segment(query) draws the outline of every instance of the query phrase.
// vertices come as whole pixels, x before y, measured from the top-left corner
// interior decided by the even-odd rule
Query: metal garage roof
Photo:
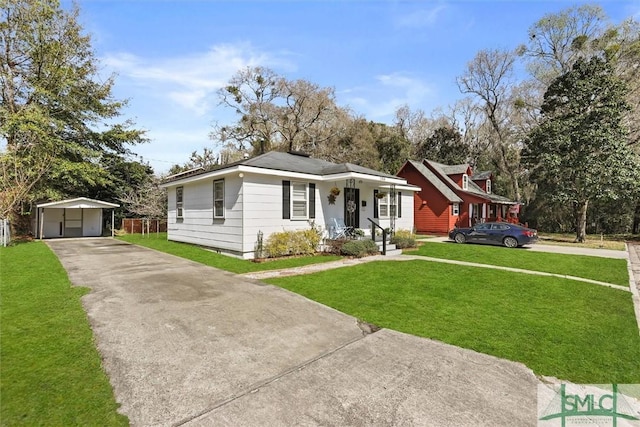
[[[120,205],[108,202],[86,198],[84,196],[79,198],[69,199],[65,200],[45,203],[39,204],[36,206],[39,208],[64,208],[71,209],[92,208],[96,209],[109,208],[116,208],[120,206]]]

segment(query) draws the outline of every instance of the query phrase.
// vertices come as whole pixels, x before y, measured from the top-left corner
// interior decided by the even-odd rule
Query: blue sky
[[[147,130],[151,141],[133,149],[162,174],[173,164],[187,161],[191,152],[213,146],[208,137],[213,122],[227,123],[234,120],[233,113],[217,105],[216,90],[226,84],[234,73],[248,66],[266,66],[288,79],[304,79],[325,87],[334,87],[339,104],[370,120],[391,123],[396,109],[406,103],[412,110],[420,109],[428,113],[439,107],[445,107],[461,97],[454,80],[479,50],[490,48],[513,48],[527,41],[527,28],[544,15],[582,2],[564,1],[363,1],[310,1],[100,0],[79,0],[81,23],[90,36],[104,76],[116,73],[115,97],[129,99],[129,106],[123,110],[124,117],[134,119],[138,127]],[[614,23],[632,16],[640,20],[640,0],[599,2]]]

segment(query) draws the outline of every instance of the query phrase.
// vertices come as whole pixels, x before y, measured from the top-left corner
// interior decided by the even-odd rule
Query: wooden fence
[[[124,218],[122,221],[122,228],[126,233],[133,234],[144,234],[160,232],[167,232],[167,219],[152,219],[130,218]]]

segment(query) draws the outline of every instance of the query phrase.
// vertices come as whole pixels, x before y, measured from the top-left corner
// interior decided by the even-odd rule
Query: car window
[[[477,230],[486,230],[490,229],[490,224],[478,224],[480,225],[476,225],[475,228]]]
[[[508,230],[510,227],[508,225],[504,224],[493,224],[492,226],[492,230]]]

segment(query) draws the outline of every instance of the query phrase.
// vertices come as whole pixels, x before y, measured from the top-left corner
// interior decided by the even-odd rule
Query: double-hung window
[[[183,218],[183,187],[181,186],[176,188],[176,217],[179,218]]]
[[[389,194],[387,193],[381,198],[379,198],[378,205],[379,217],[382,218],[389,217],[390,208],[389,203]]]
[[[224,202],[224,179],[213,181],[213,218],[224,218],[225,203]]]
[[[491,194],[492,190],[491,186],[492,184],[490,179],[487,179],[486,182],[486,192],[489,194]]]
[[[463,174],[462,179],[462,189],[464,190],[468,190],[469,177],[467,174]]]
[[[458,216],[459,214],[459,207],[460,207],[459,203],[453,203],[452,208],[452,215],[454,216]]]
[[[292,194],[291,192],[292,214],[292,219],[308,219],[308,199],[307,184],[300,182],[292,182],[291,184]]]

